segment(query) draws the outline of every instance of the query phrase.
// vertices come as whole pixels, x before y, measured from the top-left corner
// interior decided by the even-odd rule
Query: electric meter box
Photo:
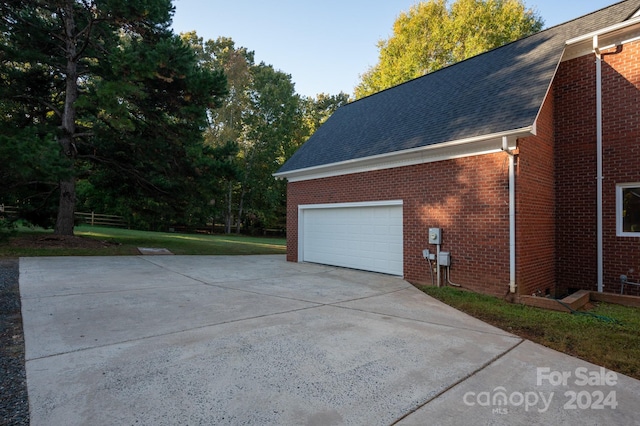
[[[429,244],[437,244],[435,245],[441,244],[441,228],[430,228],[429,231]]]
[[[450,260],[451,262],[450,256],[450,252],[440,252],[439,255],[439,265],[442,266],[446,267],[450,266]]]

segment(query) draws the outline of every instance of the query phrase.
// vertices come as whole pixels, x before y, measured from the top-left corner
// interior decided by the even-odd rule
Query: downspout
[[[516,219],[515,214],[516,210],[515,205],[515,154],[508,149],[508,139],[505,135],[502,139],[502,150],[509,155],[509,229],[510,239],[509,243],[510,253],[510,278],[509,289],[511,294],[516,294]]]
[[[598,35],[593,36],[593,48],[596,58],[596,95],[597,147],[597,243],[597,291],[603,293],[603,199],[603,130],[602,105],[602,61],[599,43]]]

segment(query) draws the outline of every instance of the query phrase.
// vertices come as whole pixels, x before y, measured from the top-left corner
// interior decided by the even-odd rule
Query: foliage
[[[303,107],[305,109],[303,114],[306,128],[310,134],[315,133],[322,124],[340,107],[352,101],[349,95],[343,92],[333,95],[322,93],[318,94],[315,98],[305,98]]]
[[[0,242],[4,242],[11,236],[15,234],[15,222],[5,217],[0,217]]]
[[[531,10],[526,8],[522,0],[455,0],[450,6],[447,0],[431,0],[414,5],[408,12],[400,14],[393,25],[393,35],[388,39],[378,41],[379,55],[378,63],[360,76],[361,80],[355,89],[356,98],[363,97],[426,74],[539,31],[543,25],[542,19]]]
[[[154,206],[175,220],[192,214],[194,205],[201,209],[210,199],[199,183],[207,179],[205,174],[219,171],[217,152],[203,150],[202,134],[207,118],[206,111],[217,107],[226,89],[224,76],[221,72],[199,67],[194,52],[168,29],[173,11],[170,0],[98,0],[88,1],[58,0],[50,2],[35,0],[11,0],[0,3],[0,118],[6,139],[18,157],[16,164],[0,166],[0,174],[12,174],[11,186],[0,194],[3,198],[39,212],[42,217],[32,218],[36,224],[51,225],[50,213],[57,211],[56,233],[66,234],[73,233],[73,212],[76,200],[75,182],[80,179],[114,204],[135,199]],[[143,207],[133,213],[148,214]]]
[[[462,311],[502,329],[556,350],[575,356],[616,371],[640,379],[640,365],[637,361],[640,356],[640,319],[638,308],[602,303],[596,304],[594,308],[580,315],[574,315],[511,303],[491,296],[478,294],[463,290],[446,287],[423,286],[420,290]]]
[[[58,143],[51,134],[35,126],[23,127],[4,121],[0,118],[3,133],[0,138],[0,179],[3,183],[0,187],[0,202],[6,205],[11,205],[19,208],[21,217],[44,226],[50,227],[54,224],[56,208],[56,200],[58,181],[68,176],[69,164],[67,159],[58,155]],[[10,108],[5,108],[5,114],[13,114],[14,111],[8,112]],[[10,102],[4,102],[5,107]]]
[[[84,2],[61,0],[46,3],[39,0],[9,0],[1,3],[0,38],[0,156],[14,161],[0,163],[0,176],[6,184],[0,191],[0,202],[18,206],[22,217],[63,234],[73,233],[73,210],[81,210],[120,215],[136,228],[160,230],[173,225],[202,226],[213,219],[225,220],[230,230],[284,227],[286,182],[275,180],[272,175],[336,108],[349,100],[347,95],[318,95],[317,100],[297,95],[291,76],[264,63],[254,63],[254,53],[224,37],[205,41],[192,32],[176,36],[168,29],[173,10],[169,0],[96,0]]]
[[[303,98],[296,93],[291,76],[264,63],[255,64],[253,52],[244,47],[237,47],[232,39],[224,37],[205,41],[194,32],[180,35],[198,54],[201,67],[224,69],[228,82],[228,94],[218,109],[209,111],[209,125],[205,132],[206,144],[217,147],[233,143],[238,149],[227,175],[218,181],[218,185],[227,187],[224,194],[219,193],[214,205],[218,206],[215,215],[225,222],[227,233],[231,233],[233,225],[238,233],[242,225],[249,230],[283,227],[286,208],[286,182],[275,180],[272,175],[339,105],[349,100],[347,95],[319,95],[318,100]]]

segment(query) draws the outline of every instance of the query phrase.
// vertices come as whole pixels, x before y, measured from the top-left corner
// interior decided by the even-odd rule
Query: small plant
[[[16,234],[16,226],[15,221],[5,217],[0,217],[0,241],[4,242],[8,240],[8,239]]]

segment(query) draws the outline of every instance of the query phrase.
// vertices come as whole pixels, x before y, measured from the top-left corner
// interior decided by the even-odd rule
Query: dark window
[[[640,183],[634,186],[630,185],[623,185],[619,186],[619,193],[621,204],[621,209],[618,214],[621,214],[622,233],[640,233]]]

